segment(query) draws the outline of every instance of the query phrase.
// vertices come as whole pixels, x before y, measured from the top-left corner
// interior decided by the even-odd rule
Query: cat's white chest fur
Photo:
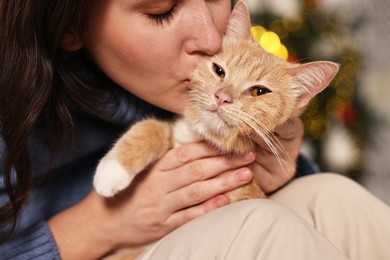
[[[192,131],[187,123],[184,119],[180,118],[180,119],[176,120],[174,124],[172,129],[173,133],[174,147],[178,147],[182,145],[187,143],[203,141],[205,139],[199,135],[198,135]]]

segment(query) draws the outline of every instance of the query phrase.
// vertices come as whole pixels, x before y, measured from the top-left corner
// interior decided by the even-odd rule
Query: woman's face
[[[190,75],[202,55],[212,55],[219,51],[221,44],[221,38],[226,27],[231,7],[229,0],[93,0],[90,3],[89,23],[81,38],[82,45],[92,56],[98,65],[111,79],[124,88],[142,99],[164,109],[177,113],[181,111],[185,105]]]

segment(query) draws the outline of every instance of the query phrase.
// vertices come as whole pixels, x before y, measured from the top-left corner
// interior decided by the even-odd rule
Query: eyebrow
[[[153,4],[158,8],[173,4],[174,0],[139,0],[137,1],[133,0],[133,2],[134,6],[140,8],[145,7],[151,4]],[[128,1],[124,1],[127,2],[128,4]]]

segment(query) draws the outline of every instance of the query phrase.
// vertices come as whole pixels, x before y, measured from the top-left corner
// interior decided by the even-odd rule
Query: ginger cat
[[[326,61],[319,61],[303,64],[290,63],[267,52],[251,38],[249,13],[244,2],[239,0],[231,15],[221,51],[212,57],[205,57],[194,72],[191,81],[191,89],[188,94],[188,102],[182,116],[172,123],[149,119],[144,120],[132,126],[116,143],[98,165],[94,179],[94,187],[99,194],[106,197],[112,196],[126,188],[136,175],[174,146],[189,142],[205,140],[225,153],[236,154],[243,154],[252,150],[254,145],[249,137],[255,134],[266,142],[277,157],[279,146],[272,137],[272,130],[291,117],[299,116],[312,97],[323,90],[335,76],[338,70],[338,64]],[[231,201],[265,196],[256,183],[253,181],[246,186],[237,190],[229,195]]]
[[[338,64],[332,62],[320,61],[303,64],[290,63],[267,52],[251,38],[249,13],[244,1],[239,1],[232,11],[221,51],[212,57],[205,57],[194,72],[191,81],[191,88],[188,94],[188,101],[182,116],[173,122],[165,122],[152,119],[146,119],[132,126],[116,143],[98,165],[94,179],[94,187],[101,196],[110,197],[129,186],[134,177],[171,148],[184,143],[205,140],[225,153],[240,155],[254,150],[253,138],[262,138],[277,156],[282,149],[272,134],[273,129],[290,118],[299,116],[310,99],[325,88],[338,72]],[[266,197],[254,179],[252,182],[227,194],[231,202],[249,198],[262,198]]]

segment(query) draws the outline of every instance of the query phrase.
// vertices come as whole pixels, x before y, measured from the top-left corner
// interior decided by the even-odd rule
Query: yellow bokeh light
[[[282,20],[273,20],[275,21],[271,22],[270,27],[269,27],[271,31],[275,32],[279,37],[281,39],[287,39],[289,34],[287,30],[284,28]]]
[[[269,31],[264,33],[263,34],[260,39],[260,43],[263,48],[272,53],[279,49],[281,42],[280,44],[280,40],[277,34],[273,32]]]
[[[302,18],[298,15],[294,15],[296,16],[285,18],[282,22],[285,29],[290,32],[296,32],[300,30],[301,30],[303,22]]]
[[[276,50],[276,52],[274,54],[279,57],[285,60],[287,60],[288,56],[288,51],[286,47],[282,44],[280,44],[278,50]]]
[[[275,33],[271,31],[267,31],[266,29],[261,26],[252,26],[251,29],[252,36],[255,41],[259,42],[260,45],[267,51],[283,59],[287,60],[288,58],[288,51],[286,47],[281,43],[279,36]]]
[[[260,42],[260,39],[264,32],[265,33],[267,31],[264,27],[260,26],[252,26],[251,28],[251,32],[254,39],[255,40],[258,42]]]

